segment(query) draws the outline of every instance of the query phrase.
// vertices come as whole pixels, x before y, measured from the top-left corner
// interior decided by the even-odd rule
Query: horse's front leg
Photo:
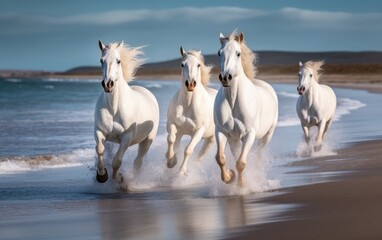
[[[175,153],[175,148],[174,150],[177,140],[179,143],[179,139],[177,137],[177,129],[174,123],[169,126],[167,140],[168,146],[166,154],[167,162],[167,167],[169,168],[173,168],[177,163],[177,159]]]
[[[237,160],[236,164],[236,168],[238,172],[238,182],[237,182],[240,187],[244,187],[245,186],[245,182],[243,174],[244,169],[246,165],[247,159],[248,154],[255,140],[255,137],[256,135],[254,130],[252,130],[248,132],[248,133],[243,139],[242,150],[238,160]]]
[[[318,125],[318,132],[316,140],[316,146],[314,147],[315,151],[320,151],[322,147],[322,144],[323,136],[326,126],[326,120],[322,120]]]
[[[122,163],[122,159],[124,154],[129,146],[130,146],[132,139],[132,134],[127,133],[122,136],[121,135],[119,147],[117,152],[113,159],[112,163],[113,173],[112,178],[120,183],[124,182],[123,181],[123,179],[122,175],[118,174],[118,171]]]
[[[229,184],[233,182],[235,176],[234,171],[230,169],[229,171],[225,168],[226,162],[226,157],[224,153],[227,143],[227,137],[221,132],[216,131],[215,136],[216,136],[217,146],[217,152],[216,157],[215,157],[217,162],[220,167],[221,171],[221,178],[225,183]]]
[[[184,151],[184,159],[182,164],[180,168],[179,175],[184,175],[187,171],[187,164],[190,157],[196,145],[198,144],[205,132],[205,128],[203,127],[199,129],[193,134],[193,135],[190,142]]]
[[[96,180],[101,183],[103,183],[107,181],[108,180],[108,176],[107,171],[104,164],[104,156],[103,158],[105,147],[105,135],[100,131],[96,131],[95,136],[96,145],[95,149],[98,156],[97,171]]]
[[[304,137],[306,144],[309,144],[310,140],[309,135],[309,127],[305,125],[301,124],[304,134]]]
[[[198,158],[197,159],[199,162],[202,161],[202,160],[210,148],[214,145],[215,141],[215,137],[213,136],[210,137],[205,139],[201,150],[200,151],[198,155]]]

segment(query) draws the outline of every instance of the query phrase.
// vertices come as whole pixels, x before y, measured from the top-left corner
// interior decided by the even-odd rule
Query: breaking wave
[[[86,163],[93,162],[94,160],[94,149],[87,149],[83,150],[78,150],[71,152],[73,153],[58,155],[49,155],[27,156],[3,157],[0,158],[0,174],[12,174],[23,173],[29,171],[34,171],[52,168],[62,168],[69,167],[80,166]]]

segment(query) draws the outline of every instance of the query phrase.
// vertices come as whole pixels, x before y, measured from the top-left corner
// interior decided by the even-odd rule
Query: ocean
[[[258,199],[273,193],[268,191],[287,187],[325,181],[332,173],[315,175],[287,174],[297,169],[289,166],[291,162],[305,158],[306,149],[295,107],[297,97],[296,84],[273,84],[279,99],[279,122],[274,135],[266,150],[264,162],[257,162],[254,156],[256,147],[252,148],[245,171],[248,187],[243,189],[221,183],[219,168],[214,158],[216,147],[212,149],[200,164],[190,158],[188,175],[178,178],[177,173],[180,163],[173,169],[167,169],[165,154],[167,147],[166,117],[168,103],[180,85],[180,81],[152,80],[141,80],[130,83],[148,88],[157,98],[160,108],[160,123],[157,137],[144,160],[141,173],[137,178],[132,177],[132,164],[137,151],[137,146],[130,147],[125,154],[121,171],[128,181],[131,192],[120,191],[117,185],[111,181],[101,185],[95,181],[95,144],[93,134],[93,116],[95,104],[102,89],[99,79],[15,79],[7,78],[0,81],[0,239],[45,239],[60,238],[107,239],[118,238],[141,239],[205,239],[218,238],[234,231],[238,227],[279,220],[279,213],[297,206],[285,206],[257,203]],[[358,90],[334,88],[338,100],[336,116],[321,151],[315,154],[319,156],[336,154],[336,150],[354,142],[375,138],[382,135],[379,118],[382,112],[380,95]],[[108,168],[117,145],[109,143],[105,155]],[[184,137],[181,146],[181,150],[189,138]],[[228,158],[229,166],[234,167],[233,159]],[[212,87],[219,88],[219,82],[212,82]],[[125,222],[124,227],[114,223]]]

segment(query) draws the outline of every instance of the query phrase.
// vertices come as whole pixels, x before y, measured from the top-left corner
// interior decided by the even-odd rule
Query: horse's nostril
[[[229,81],[230,80],[232,80],[232,75],[230,73],[228,76]]]
[[[104,89],[105,87],[105,81],[102,81],[101,84]]]
[[[305,87],[302,87],[302,90],[305,91]]]
[[[221,74],[219,74],[219,80],[222,81],[223,79]]]
[[[190,86],[189,85],[189,83],[187,79],[185,82],[186,87]]]

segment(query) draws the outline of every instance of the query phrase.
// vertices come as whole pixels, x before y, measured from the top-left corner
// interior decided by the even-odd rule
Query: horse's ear
[[[239,38],[239,43],[242,43],[244,40],[244,36],[243,32],[241,32]]]
[[[180,53],[183,58],[186,54],[186,51],[184,50],[182,46],[180,48]]]
[[[222,44],[227,40],[227,36],[226,38],[221,32],[219,36],[220,42]]]
[[[299,67],[302,68],[303,66],[302,62],[300,60],[299,65]]]
[[[101,40],[99,40],[99,47],[102,52],[105,48],[105,45],[103,44]]]
[[[117,46],[118,49],[119,47],[124,45],[124,41],[122,39],[121,41]]]

